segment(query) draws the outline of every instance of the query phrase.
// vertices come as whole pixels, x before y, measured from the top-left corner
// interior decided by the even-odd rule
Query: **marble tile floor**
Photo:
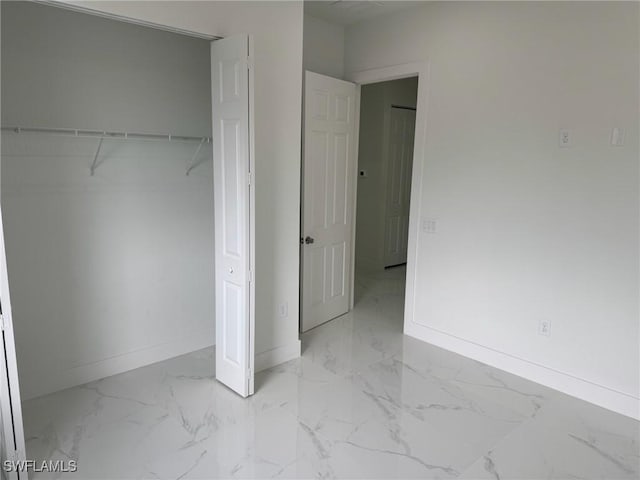
[[[119,479],[302,478],[539,479],[639,479],[639,422],[567,396],[528,381],[402,335],[404,269],[398,268],[372,275],[358,274],[354,311],[303,335],[303,357],[256,375],[257,394],[244,401],[214,380],[214,349],[208,349],[25,402],[24,411],[28,458],[39,460],[77,460],[78,472],[65,474],[32,474],[30,478]]]

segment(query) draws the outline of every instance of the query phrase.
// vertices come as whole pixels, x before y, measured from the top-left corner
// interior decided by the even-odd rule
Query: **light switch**
[[[573,146],[571,131],[565,129],[561,129],[559,132],[559,146],[564,148]]]
[[[611,136],[611,141],[610,139],[611,146],[624,146],[625,129],[616,127],[612,129]]]

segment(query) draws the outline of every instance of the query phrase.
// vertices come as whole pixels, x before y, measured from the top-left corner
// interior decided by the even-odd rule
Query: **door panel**
[[[305,81],[303,209],[302,238],[312,238],[314,243],[303,243],[302,262],[302,330],[306,331],[348,311],[350,295],[350,279],[353,212],[353,197],[355,174],[355,111],[356,89],[355,84],[306,71]]]
[[[389,150],[387,158],[387,196],[385,226],[384,267],[406,263],[407,259],[408,226],[414,141],[415,129],[415,110],[392,107],[390,115],[389,144]]]
[[[331,271],[332,275],[331,282],[331,298],[341,297],[345,295],[345,280],[344,276],[346,272],[343,267],[345,259],[345,244],[344,242],[337,245],[332,245],[331,249],[332,259],[332,266]]]
[[[2,215],[0,211],[0,347],[0,412],[2,432],[2,448],[0,448],[1,458],[0,469],[6,460],[25,461],[25,446],[20,394],[13,328],[12,314],[9,290],[8,278],[2,221]],[[5,478],[12,480],[18,479],[23,480],[27,479],[27,473],[4,472]]]
[[[341,133],[334,136],[334,152],[333,179],[334,185],[332,198],[333,202],[332,219],[332,225],[347,225],[348,220],[347,215],[348,211],[347,206],[348,182],[350,179],[348,169],[350,165],[348,161],[350,142],[349,135]]]
[[[253,257],[252,234],[254,227],[254,197],[251,184],[251,177],[253,170],[250,131],[251,92],[250,49],[249,38],[242,35],[212,42],[212,105],[214,161],[215,241],[216,349],[216,378],[243,397],[253,394],[254,334],[254,286],[251,277]]]

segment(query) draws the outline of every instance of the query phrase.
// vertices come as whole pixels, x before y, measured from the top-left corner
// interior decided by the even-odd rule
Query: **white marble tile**
[[[461,477],[467,479],[531,479],[535,478],[578,479],[640,479],[640,422],[558,393],[558,398],[543,407],[538,414],[484,453]]]
[[[444,430],[439,429],[415,416],[413,411],[405,407],[392,395],[381,394],[351,379],[344,379],[332,384],[306,390],[296,404],[285,407],[295,415],[302,430],[313,439],[319,450],[324,451],[332,459],[343,458],[332,462],[334,471],[339,477],[378,478],[451,478],[475,459],[482,449]]]
[[[379,319],[368,321],[355,313],[351,312],[313,330],[303,336],[302,354],[305,360],[323,368],[333,374],[343,376],[355,373],[374,363],[399,353],[402,348],[402,333]]]
[[[558,392],[543,386],[459,355],[425,343],[413,338],[405,336],[401,353],[393,357],[397,360],[401,361],[408,369],[413,370],[418,374],[455,386],[471,395],[479,396],[500,404],[525,416],[534,416],[539,409],[545,404],[558,396]]]
[[[187,478],[208,478],[214,465],[218,474],[221,478],[268,478],[281,477],[288,471],[293,474],[310,478],[323,469],[323,465],[328,459],[319,454],[309,438],[302,432],[295,417],[280,408],[276,408],[250,419],[243,423],[221,430],[215,439],[216,445],[208,442],[203,446],[208,452],[196,469],[190,472]]]
[[[638,478],[638,422],[606,411],[528,381],[402,335],[404,268],[357,276],[356,310],[303,335],[303,357],[256,375],[256,394],[247,400],[237,396],[214,380],[214,350],[207,349],[24,403],[28,457],[37,460],[77,460],[79,472],[67,474],[34,474],[31,478],[108,479],[317,478],[489,478],[493,479],[584,478]]]
[[[356,376],[354,381],[362,386],[363,390],[393,411],[400,411],[414,422],[428,425],[440,432],[444,432],[457,441],[474,445],[482,450],[491,445],[525,421],[525,416],[475,392],[466,390],[453,383],[437,377],[425,375],[394,358],[372,365],[367,373]]]

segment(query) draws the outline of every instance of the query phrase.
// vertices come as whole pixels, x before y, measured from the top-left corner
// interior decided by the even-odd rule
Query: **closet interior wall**
[[[104,139],[94,175],[89,174],[100,139],[39,134],[2,132],[1,191],[20,377],[23,400],[213,345],[215,339],[214,324],[213,179],[210,143],[200,149],[195,169],[185,175],[198,143]],[[1,2],[2,125],[201,136],[211,136],[210,42],[29,2]]]

